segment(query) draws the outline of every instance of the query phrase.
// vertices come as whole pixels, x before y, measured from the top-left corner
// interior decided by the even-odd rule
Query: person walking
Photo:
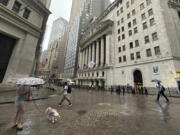
[[[160,84],[160,82],[157,82],[158,86],[157,87],[159,90],[157,97],[157,100],[155,101],[159,102],[159,99],[161,95],[164,96],[165,100],[166,98],[167,103],[169,103],[169,99],[167,97],[164,93],[165,89],[163,85]]]
[[[14,128],[16,128],[18,130],[23,130],[22,122],[24,113],[25,111],[25,109],[24,104],[26,99],[27,101],[28,94],[30,91],[30,86],[22,85],[20,85],[16,92],[16,97],[15,104],[17,108],[17,112],[15,118],[15,123],[13,127]]]
[[[69,104],[69,106],[72,106],[72,104],[69,98],[71,98],[69,96],[71,92],[71,90],[70,85],[69,87],[66,81],[65,84],[64,89],[62,93],[64,93],[63,97],[58,105],[61,106],[62,106],[62,103],[66,100]]]

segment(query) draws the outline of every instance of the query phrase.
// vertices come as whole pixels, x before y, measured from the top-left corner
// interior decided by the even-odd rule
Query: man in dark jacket
[[[157,100],[155,101],[159,102],[159,99],[161,95],[164,96],[167,102],[168,103],[169,103],[169,99],[167,97],[164,93],[165,89],[163,85],[160,84],[160,82],[156,83],[159,85],[157,87],[159,90],[157,97]]]

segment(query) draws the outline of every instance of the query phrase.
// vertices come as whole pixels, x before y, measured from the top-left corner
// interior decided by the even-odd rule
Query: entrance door
[[[180,90],[180,81],[177,81],[179,92]]]
[[[12,38],[0,33],[0,84],[3,80],[4,76],[6,72],[6,71],[9,61],[10,58],[15,44],[16,40]]]
[[[140,91],[141,87],[143,87],[143,82],[142,75],[141,71],[137,70],[135,71],[134,72],[134,87],[137,93],[138,92]]]

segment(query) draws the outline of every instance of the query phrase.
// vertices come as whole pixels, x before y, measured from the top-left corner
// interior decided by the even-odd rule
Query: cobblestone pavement
[[[180,135],[180,127],[179,129],[180,121],[180,100],[175,98],[170,98],[170,104],[167,104],[162,97],[160,104],[155,102],[156,97],[154,96],[130,95],[126,94],[125,96],[107,92],[95,91],[89,92],[85,90],[73,90],[72,96],[73,106],[69,108],[66,104],[61,107],[58,107],[57,104],[61,97],[56,95],[52,95],[50,99],[30,102],[26,103],[26,112],[23,125],[24,129],[23,131],[19,132],[11,128],[13,119],[16,109],[13,104],[0,105],[0,135]],[[57,123],[53,124],[48,121],[46,116],[44,112],[48,106],[55,108],[60,112],[61,118]]]

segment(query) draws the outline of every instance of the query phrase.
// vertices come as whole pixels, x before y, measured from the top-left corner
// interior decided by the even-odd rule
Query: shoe
[[[69,107],[73,106],[71,105],[73,104],[69,104]]]
[[[17,124],[15,124],[11,127],[14,128],[18,127],[17,126]]]
[[[20,126],[17,125],[16,129],[19,130],[23,130],[23,128],[24,127]]]

